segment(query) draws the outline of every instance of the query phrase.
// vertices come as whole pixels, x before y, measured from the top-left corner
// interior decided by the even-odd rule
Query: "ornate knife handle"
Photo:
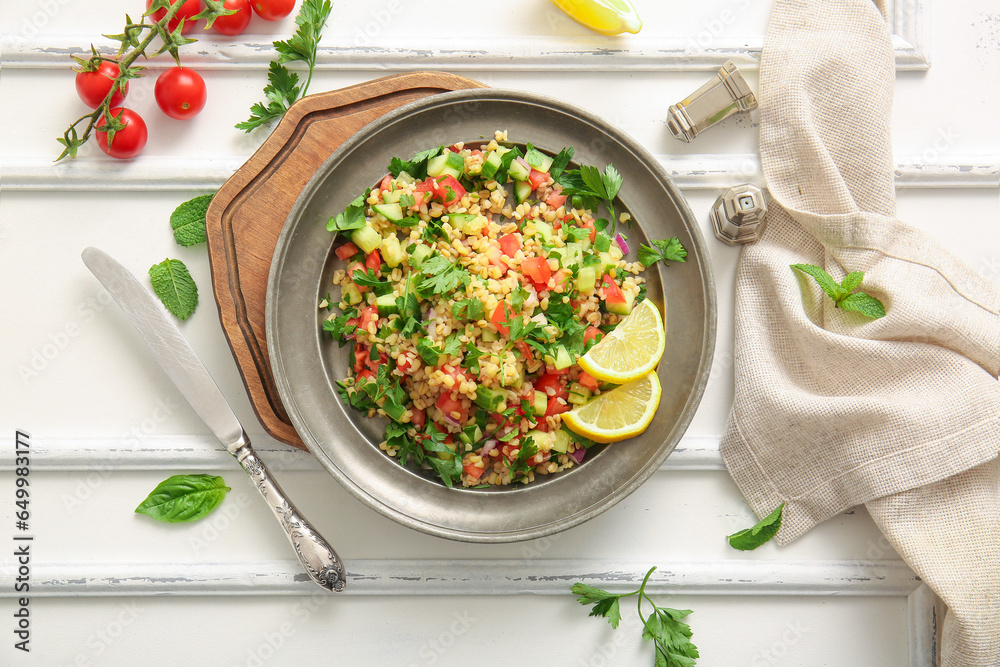
[[[262,497],[268,504],[284,530],[299,559],[312,579],[323,588],[335,592],[342,592],[346,585],[346,572],[342,561],[333,549],[287,498],[263,462],[257,457],[245,433],[233,454],[254,483]]]

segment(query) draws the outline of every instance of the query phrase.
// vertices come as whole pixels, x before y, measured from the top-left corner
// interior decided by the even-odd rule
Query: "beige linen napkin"
[[[772,202],[763,239],[745,248],[738,267],[736,293],[735,399],[721,447],[728,470],[757,514],[763,516],[784,501],[784,522],[777,541],[785,544],[842,510],[864,503],[898,552],[949,606],[943,629],[943,665],[1000,665],[1000,479],[997,462],[1000,437],[1000,288],[972,271],[925,234],[896,220],[890,126],[895,67],[887,24],[872,0],[778,0],[768,29],[760,71],[761,159]],[[865,271],[864,289],[884,302],[888,315],[875,321],[838,309],[813,281],[788,267],[796,262],[821,265],[839,281],[850,271]]]

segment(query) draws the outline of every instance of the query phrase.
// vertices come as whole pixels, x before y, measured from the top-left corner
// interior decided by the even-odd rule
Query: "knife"
[[[104,286],[139,332],[159,364],[193,408],[219,440],[238,461],[276,517],[311,579],[323,588],[335,592],[344,591],[346,583],[346,573],[341,560],[334,550],[290,502],[265,465],[256,455],[244,430],[213,378],[164,308],[139,281],[136,277],[105,252],[89,246],[82,253],[83,262]]]

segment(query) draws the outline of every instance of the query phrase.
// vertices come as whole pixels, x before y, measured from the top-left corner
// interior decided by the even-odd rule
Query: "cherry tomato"
[[[108,145],[107,132],[103,132],[99,129],[106,124],[103,114],[95,126],[96,130],[95,136],[101,150],[111,157],[118,159],[126,159],[134,157],[141,153],[146,143],[148,135],[146,125],[141,117],[132,110],[119,107],[110,110],[111,116],[125,123],[123,128],[115,132],[110,147]]]
[[[173,67],[162,73],[157,79],[154,90],[154,94],[158,105],[165,114],[176,119],[189,119],[198,113],[204,108],[207,96],[204,79],[196,72],[186,67]]]
[[[252,6],[254,11],[262,18],[269,21],[276,21],[290,14],[294,8],[295,4],[295,0],[252,0]]]
[[[113,84],[119,73],[119,67],[117,63],[109,61],[101,61],[95,71],[77,73],[75,80],[76,89],[82,101],[90,107],[95,109],[100,106]],[[123,101],[128,91],[128,82],[124,87],[124,95],[121,89],[116,91],[109,103],[112,108],[119,106]]]
[[[171,33],[176,29],[182,19],[185,19],[181,34],[185,34],[194,29],[196,22],[191,18],[202,11],[202,5],[201,0],[184,0],[182,5],[173,18],[168,23],[168,29]],[[159,21],[166,15],[167,9],[160,9],[153,13],[151,17],[154,21]],[[152,0],[146,0],[147,11],[152,4]],[[171,6],[182,0],[172,0]]]
[[[250,22],[252,15],[252,11],[250,5],[250,0],[225,0],[224,5],[224,9],[231,10],[236,10],[236,13],[217,18],[212,24],[213,29],[222,34],[230,36],[235,36],[244,32]]]

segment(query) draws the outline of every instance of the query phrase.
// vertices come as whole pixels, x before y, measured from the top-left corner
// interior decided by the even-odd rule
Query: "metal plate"
[[[269,278],[266,306],[266,336],[277,389],[295,428],[311,452],[350,493],[378,512],[409,527],[441,537],[472,542],[496,543],[538,538],[584,522],[624,499],[660,467],[688,427],[707,383],[715,343],[716,305],[714,282],[702,236],[683,197],[654,158],[634,140],[602,120],[562,102],[518,91],[482,89],[441,94],[410,104],[378,119],[341,146],[317,171],[295,203],[277,244]],[[377,448],[385,425],[343,405],[333,384],[347,375],[347,351],[321,335],[321,321],[327,312],[316,309],[320,299],[332,290],[333,236],[324,228],[327,221],[383,175],[392,156],[408,157],[431,146],[491,139],[495,129],[507,129],[511,142],[530,142],[553,153],[568,145],[575,148],[574,162],[602,166],[613,163],[625,179],[618,198],[637,222],[628,232],[633,260],[638,246],[652,238],[678,237],[689,252],[687,263],[647,269],[648,297],[666,313],[667,347],[658,371],[663,389],[660,405],[649,428],[637,438],[607,446],[574,469],[542,478],[525,487],[484,490],[453,489],[398,464]]]

